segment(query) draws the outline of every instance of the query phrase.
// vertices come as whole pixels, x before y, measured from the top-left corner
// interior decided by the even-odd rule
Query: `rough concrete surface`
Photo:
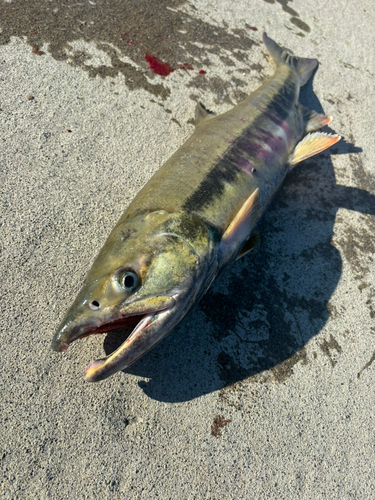
[[[0,0],[1,357],[0,498],[9,499],[319,499],[367,499],[375,497],[375,323],[375,226],[374,55],[375,5],[373,1],[273,0],[231,1],[183,0],[52,1]],[[319,70],[300,95],[303,104],[334,117],[331,129],[344,137],[336,146],[298,166],[289,176],[260,224],[261,242],[257,249],[226,272],[172,333],[131,368],[97,384],[84,383],[84,366],[116,343],[115,335],[89,337],[73,344],[65,355],[51,351],[51,336],[75,296],[98,251],[128,203],[147,180],[190,134],[197,99],[218,113],[223,113],[274,71],[260,38],[263,31],[299,56],[319,58]],[[167,76],[157,76],[144,56],[158,57],[175,70]]]

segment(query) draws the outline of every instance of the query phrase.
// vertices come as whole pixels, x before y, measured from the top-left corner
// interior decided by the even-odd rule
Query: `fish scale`
[[[116,351],[99,360],[92,361],[86,369],[85,379],[92,382],[102,380],[129,366],[166,336],[182,319],[192,306],[207,290],[217,275],[239,256],[246,254],[257,244],[258,236],[254,230],[262,214],[292,167],[300,161],[324,150],[339,140],[339,136],[314,132],[330,122],[331,118],[306,109],[298,103],[300,86],[305,84],[318,64],[317,60],[293,57],[264,34],[263,40],[276,66],[275,74],[245,100],[226,113],[215,116],[198,103],[196,111],[196,127],[193,134],[147,183],[130,204],[109,236],[93,265],[80,292],[55,333],[51,346],[58,351],[65,351],[71,342],[89,334],[105,332],[135,324],[133,332]]]

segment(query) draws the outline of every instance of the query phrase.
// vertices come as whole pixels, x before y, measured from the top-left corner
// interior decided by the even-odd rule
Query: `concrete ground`
[[[375,4],[371,1],[276,0],[230,1],[188,0],[48,1],[0,0],[0,49],[1,355],[0,498],[9,499],[287,499],[367,499],[375,497],[375,323],[375,183],[374,54]],[[261,242],[257,249],[226,272],[172,334],[129,369],[95,385],[83,382],[84,366],[117,342],[115,334],[87,338],[73,344],[65,355],[52,352],[50,344],[55,329],[70,305],[102,244],[134,194],[191,133],[196,100],[218,113],[223,112],[259,86],[262,79],[274,72],[260,37],[263,31],[299,56],[319,58],[320,66],[313,80],[302,91],[301,102],[334,117],[331,129],[344,137],[336,146],[298,166],[290,175],[260,224]]]

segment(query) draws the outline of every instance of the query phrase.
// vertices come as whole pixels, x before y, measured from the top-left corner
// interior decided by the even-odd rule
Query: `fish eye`
[[[135,289],[137,287],[138,283],[138,277],[134,272],[130,271],[125,271],[122,275],[120,279],[120,284],[123,289],[127,291],[131,291]]]
[[[100,305],[98,301],[94,300],[95,301],[91,301],[88,305],[88,307],[92,310],[96,310],[100,308]]]

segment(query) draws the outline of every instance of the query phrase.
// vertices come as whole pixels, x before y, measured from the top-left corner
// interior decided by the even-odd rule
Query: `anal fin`
[[[258,232],[254,232],[246,242],[237,256],[236,260],[240,259],[257,246],[258,242],[259,242],[260,236]]]
[[[332,121],[332,117],[321,114],[302,106],[303,117],[305,124],[305,132],[310,133],[316,131],[321,128],[327,125]]]
[[[235,254],[239,247],[243,246],[259,219],[260,215],[260,192],[258,187],[246,201],[225,231],[220,242],[219,249],[219,259],[221,263],[227,261]]]
[[[341,137],[338,135],[331,135],[319,132],[315,132],[307,135],[297,145],[291,157],[290,165],[293,166],[300,162],[321,152],[328,148],[340,140]]]

